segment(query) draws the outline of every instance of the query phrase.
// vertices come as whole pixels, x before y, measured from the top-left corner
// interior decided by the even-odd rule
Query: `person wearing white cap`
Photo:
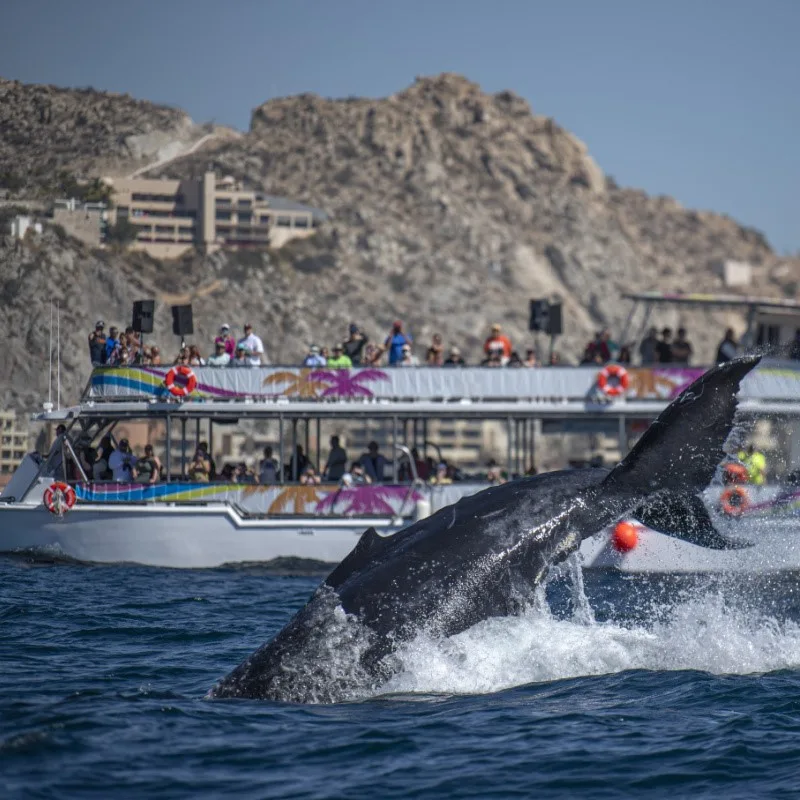
[[[312,344],[309,349],[308,353],[303,362],[303,366],[308,367],[325,367],[327,363],[326,359],[321,355],[319,346],[315,344]]]
[[[230,331],[230,326],[226,323],[219,328],[219,334],[215,339],[214,343],[215,345],[220,342],[223,344],[224,351],[228,354],[229,360],[234,357],[236,346],[235,340]]]

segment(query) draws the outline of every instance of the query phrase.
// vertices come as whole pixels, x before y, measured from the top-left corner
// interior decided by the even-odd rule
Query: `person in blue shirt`
[[[120,349],[120,341],[118,335],[118,329],[115,327],[111,327],[106,341],[105,348],[106,358],[105,360],[106,364],[113,365],[117,363]]]
[[[312,344],[309,349],[309,351],[303,362],[303,366],[308,367],[325,367],[327,364],[327,360],[321,355],[319,345]]]
[[[388,350],[389,365],[398,365],[403,359],[403,346],[413,344],[412,338],[403,332],[403,322],[397,319],[393,324],[391,333],[386,339],[384,343],[384,350]]]

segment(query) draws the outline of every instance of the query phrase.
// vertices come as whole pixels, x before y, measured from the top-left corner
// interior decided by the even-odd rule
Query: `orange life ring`
[[[618,396],[626,392],[629,386],[630,380],[627,370],[623,367],[614,363],[605,367],[598,373],[597,380],[597,386],[601,390],[608,396],[613,397]]]
[[[74,506],[76,502],[76,494],[73,488],[66,483],[57,481],[52,484],[45,490],[43,498],[44,504],[51,513],[58,516],[62,516]]]
[[[728,485],[733,484],[740,484],[747,483],[749,479],[748,473],[746,467],[742,464],[733,462],[725,465],[723,472],[723,482]]]
[[[165,384],[171,394],[177,397],[185,397],[191,394],[195,389],[197,385],[197,379],[190,367],[184,365],[180,365],[171,368],[165,376]],[[176,379],[179,375],[184,379],[176,383]]]
[[[750,499],[747,490],[737,484],[726,489],[722,494],[720,498],[720,505],[723,512],[730,516],[738,517],[750,506]]]

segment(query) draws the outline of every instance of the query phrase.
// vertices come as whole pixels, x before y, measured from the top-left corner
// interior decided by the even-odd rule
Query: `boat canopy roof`
[[[653,304],[667,304],[729,307],[775,309],[793,312],[800,315],[800,302],[795,301],[744,295],[693,293],[674,293],[654,291],[646,292],[622,294],[624,298],[632,301]]]
[[[655,367],[626,367],[628,390],[612,396],[598,389],[598,366],[526,368],[443,367],[315,369],[299,367],[193,368],[190,375],[176,374],[171,367],[96,367],[78,405],[65,409],[44,411],[33,418],[44,422],[77,417],[133,418],[170,416],[235,420],[241,418],[388,417],[431,417],[478,418],[600,416],[653,416],[704,372],[706,367],[671,366]],[[740,394],[742,411],[800,415],[800,361],[765,361],[745,379]]]

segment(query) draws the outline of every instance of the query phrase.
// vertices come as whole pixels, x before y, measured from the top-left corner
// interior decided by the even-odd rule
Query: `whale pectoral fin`
[[[711,482],[717,467],[725,455],[724,444],[733,427],[737,403],[736,396],[742,380],[760,361],[759,355],[741,358],[713,367],[682,392],[655,420],[628,455],[620,462],[604,480],[604,485],[629,490],[639,494],[666,489],[680,490],[702,490]]]
[[[693,494],[680,494],[671,492],[656,496],[641,503],[630,515],[641,523],[654,530],[696,545],[712,549],[740,549],[752,546],[750,542],[728,538],[716,530],[701,498]]]
[[[362,535],[355,547],[329,575],[323,583],[334,589],[338,588],[343,582],[353,574],[361,570],[373,562],[388,545],[391,537],[383,537],[379,535],[374,527],[370,527]]]

